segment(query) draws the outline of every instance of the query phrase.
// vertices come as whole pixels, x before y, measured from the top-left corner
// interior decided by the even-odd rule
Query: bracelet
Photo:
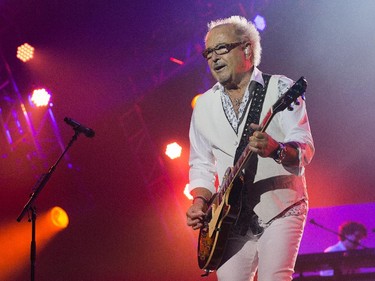
[[[204,203],[207,204],[209,203],[209,199],[208,201],[204,196],[197,196],[193,198],[192,204],[194,204],[196,199],[200,199],[203,200]]]
[[[279,148],[276,150],[276,154],[273,159],[277,162],[275,163],[281,164],[284,159],[285,159],[286,155],[286,151],[287,149],[285,144],[280,142],[279,144]]]

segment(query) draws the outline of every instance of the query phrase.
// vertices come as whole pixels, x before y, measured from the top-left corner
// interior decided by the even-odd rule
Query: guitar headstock
[[[306,90],[307,86],[307,82],[305,78],[303,76],[297,80],[290,89],[279,98],[273,106],[272,108],[274,113],[276,113],[282,111],[287,108],[289,109],[287,110],[292,110],[294,109],[290,106],[293,102],[297,105],[299,105],[298,99],[301,95],[302,99],[305,99],[304,94]]]

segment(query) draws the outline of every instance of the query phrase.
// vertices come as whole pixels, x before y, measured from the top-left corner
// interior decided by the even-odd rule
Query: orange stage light
[[[30,253],[31,231],[32,225],[25,220],[20,222],[13,221],[0,226],[0,249],[4,258],[0,259],[0,280],[9,280],[11,276],[15,276],[24,269],[30,266]],[[67,227],[69,220],[65,211],[59,207],[54,207],[49,211],[38,216],[36,222],[36,248],[38,253],[45,248],[48,243],[58,232]]]
[[[191,103],[191,107],[194,108],[198,98],[202,95],[200,94],[197,95],[192,99]]]
[[[24,44],[18,47],[17,50],[17,58],[24,62],[26,62],[32,59],[34,55],[34,48],[30,45],[28,43],[24,43]]]
[[[69,223],[69,219],[67,214],[62,208],[58,207],[55,207],[50,210],[50,216],[52,224],[56,226],[57,227],[62,229],[67,227]]]

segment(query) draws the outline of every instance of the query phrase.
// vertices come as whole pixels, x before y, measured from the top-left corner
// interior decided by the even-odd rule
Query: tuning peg
[[[300,105],[300,102],[297,98],[294,102],[295,105]]]
[[[289,111],[293,111],[293,107],[292,106],[288,106],[287,109]]]
[[[301,96],[302,100],[305,100],[306,98],[305,94],[303,93]]]

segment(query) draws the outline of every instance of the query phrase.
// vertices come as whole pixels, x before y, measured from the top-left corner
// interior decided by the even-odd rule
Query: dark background
[[[66,115],[94,129],[97,135],[91,140],[81,135],[69,151],[37,200],[38,212],[43,212],[56,205],[63,207],[70,216],[70,225],[37,254],[37,280],[78,280],[82,281],[127,280],[200,280],[200,275],[195,258],[196,234],[186,227],[184,214],[190,203],[182,193],[187,180],[188,128],[192,109],[190,103],[194,96],[206,90],[214,83],[200,54],[207,21],[236,14],[252,19],[259,13],[266,18],[267,28],[261,33],[263,53],[260,69],[268,73],[283,74],[295,80],[303,75],[308,79],[307,106],[317,154],[307,171],[311,207],[324,207],[373,202],[375,198],[373,109],[375,105],[374,89],[375,41],[375,2],[370,0],[354,1],[345,0],[223,1],[100,1],[15,0],[0,2],[0,47],[25,101],[32,85],[43,85],[51,90],[53,97],[53,113],[60,131],[62,142],[66,145],[74,133],[63,121]],[[14,222],[22,209],[37,178],[55,162],[62,151],[51,148],[57,143],[53,134],[47,135],[48,144],[41,140],[44,158],[30,161],[27,157],[30,148],[9,150],[3,139],[0,167],[0,223]],[[15,48],[26,41],[36,48],[35,59],[24,65],[15,58]],[[164,157],[164,147],[170,140],[183,144],[183,158],[173,162]],[[27,261],[22,270],[18,270],[10,281],[27,280],[29,271]],[[170,56],[186,62],[181,66],[169,61]],[[27,224],[26,217],[20,224]]]

